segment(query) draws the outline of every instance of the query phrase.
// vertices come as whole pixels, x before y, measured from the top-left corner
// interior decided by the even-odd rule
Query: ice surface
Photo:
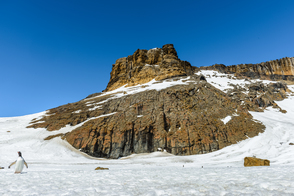
[[[289,95],[288,99],[276,102],[281,108],[287,110],[287,113],[281,113],[277,109],[269,108],[264,112],[251,112],[252,116],[263,123],[266,127],[266,131],[256,136],[214,152],[202,155],[180,156],[175,156],[166,152],[159,152],[140,154],[135,154],[115,160],[100,159],[92,158],[69,145],[66,141],[56,138],[44,141],[47,136],[71,131],[81,125],[67,126],[57,131],[48,132],[44,128],[32,129],[26,128],[31,120],[46,115],[45,112],[20,117],[0,118],[0,166],[6,169],[0,169],[0,195],[114,195],[294,195],[294,146],[289,144],[294,142],[294,97]],[[7,170],[7,166],[17,158],[17,151],[21,151],[29,167],[24,169],[23,174],[14,174],[13,168]],[[247,155],[270,160],[270,167],[243,167],[243,160]],[[145,88],[137,87],[123,88],[117,92],[124,90],[132,93],[150,89],[157,89],[157,84],[154,80],[153,85],[149,85]],[[177,80],[158,85],[158,89],[171,85],[177,85]],[[98,166],[109,168],[109,170],[95,171]],[[230,116],[224,119],[225,124]],[[290,89],[294,90],[293,84]]]

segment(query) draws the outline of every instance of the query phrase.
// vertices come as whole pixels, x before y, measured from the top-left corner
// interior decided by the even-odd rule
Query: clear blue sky
[[[257,63],[281,58],[294,56],[294,0],[183,0],[117,1],[111,0],[107,1],[91,0],[87,1],[77,0],[41,0],[14,0],[8,1],[0,0],[0,66],[1,70],[0,85],[0,117],[20,116],[39,112],[65,104],[78,101],[93,93],[100,92],[105,89],[109,80],[112,66],[118,58],[125,57],[132,54],[137,49],[149,49],[170,43],[174,44],[180,59],[188,61],[194,66],[207,66],[217,63],[228,65],[244,63]]]

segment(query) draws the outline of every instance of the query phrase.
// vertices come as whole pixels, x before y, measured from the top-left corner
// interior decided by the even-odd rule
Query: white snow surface
[[[184,78],[179,80],[167,79],[163,81],[157,81],[154,79],[149,82],[143,84],[135,85],[137,86],[126,87],[126,85],[125,85],[114,90],[103,93],[97,96],[85,99],[87,102],[88,100],[87,104],[91,104],[91,100],[98,97],[108,95],[113,95],[112,99],[113,98],[119,98],[126,95],[131,94],[135,94],[140,92],[152,90],[156,90],[158,91],[172,86],[179,85],[188,85],[189,83],[190,82],[186,81],[190,79],[190,76]],[[102,101],[104,102],[97,103],[95,104],[100,104],[106,102],[107,100]]]
[[[273,81],[256,79],[257,80],[251,80],[245,81],[247,80],[238,79],[232,74],[224,74],[216,71],[210,70],[202,70],[200,71],[195,73],[195,74],[200,75],[200,74],[204,75],[208,83],[209,83],[215,87],[225,92],[228,90],[226,89],[233,89],[233,86],[229,85],[231,84],[238,85],[244,88],[245,84],[250,84],[254,82],[261,82],[265,84],[273,83]]]
[[[222,119],[220,120],[222,120],[224,124],[228,124],[226,123],[230,121],[232,117],[230,116],[228,116]]]
[[[48,136],[71,131],[81,125],[67,126],[57,131],[50,132],[43,128],[26,128],[31,120],[45,115],[45,112],[19,117],[0,118],[0,166],[5,168],[0,170],[0,195],[134,195],[294,195],[294,146],[288,143],[294,143],[294,97],[289,95],[288,99],[276,102],[281,108],[287,110],[287,113],[282,113],[275,109],[269,107],[265,112],[251,112],[252,116],[263,123],[266,127],[265,131],[257,136],[208,154],[185,156],[177,156],[164,152],[158,152],[142,154],[135,154],[115,160],[90,157],[74,148],[65,141],[58,137],[51,140],[43,140]],[[180,81],[171,81],[152,85],[148,85],[144,88],[138,87],[130,87],[115,91],[119,92],[124,90],[128,93],[134,93],[142,90],[157,89],[186,82]],[[17,159],[17,151],[21,151],[29,167],[24,169],[22,174],[15,174],[13,169],[6,168],[9,164]],[[270,167],[243,167],[243,160],[247,155],[270,160]],[[97,166],[108,168],[110,170],[94,170]],[[224,118],[225,124],[232,117]],[[294,90],[293,85],[288,88]],[[121,97],[124,93],[119,93]]]

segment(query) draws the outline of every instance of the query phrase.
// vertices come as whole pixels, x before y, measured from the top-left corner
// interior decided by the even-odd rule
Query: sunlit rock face
[[[242,64],[236,65],[226,66],[222,64],[216,64],[212,66],[199,68],[197,69],[208,70],[216,70],[223,73],[234,73],[238,78],[261,79],[276,80],[274,81],[280,80],[287,81],[293,83],[294,81],[294,57],[289,58],[289,57],[279,59],[255,64]]]
[[[109,82],[107,86],[106,91],[110,91],[118,88],[125,85],[128,86],[132,86],[145,83],[155,79],[156,81],[174,77],[177,76],[187,76],[193,74],[193,68],[189,62],[180,60],[177,55],[177,53],[174,48],[173,44],[168,44],[160,48],[156,48],[148,50],[136,50],[133,55],[126,57],[118,59],[113,66]]]
[[[285,82],[265,83],[258,81],[249,81],[253,78],[272,75],[279,73],[273,71],[278,65],[268,68],[268,73],[265,69],[269,63],[260,64],[263,68],[258,69],[247,66],[226,67],[222,65],[217,65],[201,69],[214,69],[224,73],[235,73],[235,76],[223,74],[220,78],[214,78],[215,84],[207,82],[216,76],[201,75],[200,68],[192,67],[188,62],[179,60],[175,49],[171,43],[162,47],[149,50],[138,50],[132,55],[117,60],[113,67],[110,80],[105,91],[91,95],[81,101],[57,107],[49,110],[43,118],[33,120],[29,127],[34,128],[44,127],[49,131],[56,131],[52,136],[43,139],[49,139],[60,137],[76,148],[92,156],[110,158],[117,158],[130,155],[134,153],[147,153],[162,150],[177,155],[202,154],[212,152],[246,139],[255,136],[264,131],[265,126],[251,116],[250,111],[263,112],[265,108],[271,106],[284,113],[285,111],[273,101],[285,99],[290,91]],[[292,59],[279,60],[281,66],[284,65],[284,73],[292,74]],[[224,90],[218,88],[218,82],[227,77],[231,88]],[[60,134],[59,130],[67,126],[74,127],[70,132]],[[242,77],[243,86],[234,81]]]

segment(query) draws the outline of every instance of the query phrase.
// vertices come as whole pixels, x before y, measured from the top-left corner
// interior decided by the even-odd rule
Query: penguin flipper
[[[9,165],[8,168],[9,168],[17,162],[15,161]]]
[[[24,163],[28,169],[28,166],[26,162],[24,160]]]

